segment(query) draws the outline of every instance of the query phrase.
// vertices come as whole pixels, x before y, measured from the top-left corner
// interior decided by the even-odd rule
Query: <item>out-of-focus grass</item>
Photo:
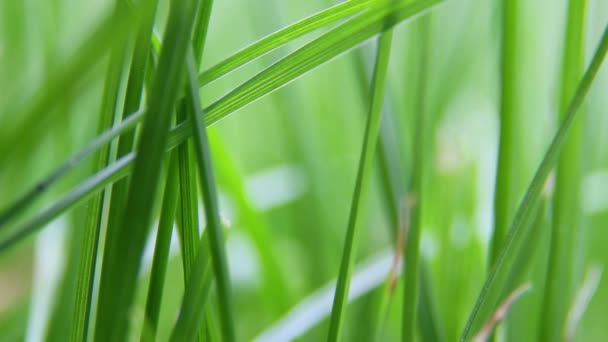
[[[225,244],[231,288],[213,286],[197,324],[200,340],[228,340],[229,330],[221,328],[227,319],[234,323],[237,341],[286,330],[303,340],[325,340],[329,329],[332,297],[319,296],[317,290],[337,279],[369,103],[376,38],[386,25],[394,25],[378,154],[384,153],[384,167],[380,158],[357,215],[357,248],[350,258],[356,300],[344,300],[341,340],[399,340],[403,327],[418,340],[458,340],[495,260],[502,242],[491,247],[495,175],[508,170],[497,170],[501,93],[500,59],[514,61],[506,76],[510,79],[509,181],[501,183],[509,194],[498,219],[507,230],[579,83],[579,76],[588,66],[608,21],[608,4],[600,0],[587,0],[581,40],[566,39],[570,1],[517,1],[516,18],[507,32],[515,38],[509,50],[500,49],[504,1],[411,1],[413,7],[401,7],[404,1],[348,1],[327,12],[337,2],[318,0],[304,2],[217,0],[211,10],[190,11],[200,36],[209,15],[209,31],[205,39],[185,38],[195,48],[195,61],[202,49],[199,109],[213,121],[209,154],[203,147],[198,156],[210,160],[217,177],[198,179],[196,158],[182,143],[182,169],[190,172],[190,183],[183,180],[179,222],[197,215],[200,227],[190,227],[192,245],[207,235],[209,188],[199,186],[211,180],[218,190],[219,214],[229,227]],[[91,328],[122,318],[130,339],[138,339],[151,326],[145,320],[155,227],[163,217],[162,193],[123,173],[122,183],[100,182],[99,215],[90,199],[74,205],[62,197],[73,189],[78,196],[83,181],[108,164],[102,159],[94,165],[89,158],[69,166],[49,188],[35,186],[70,156],[109,128],[98,124],[103,112],[117,126],[121,117],[139,110],[145,123],[153,117],[181,111],[187,88],[184,57],[179,63],[185,70],[162,73],[164,47],[177,41],[161,40],[160,60],[148,54],[149,34],[140,19],[124,20],[110,14],[126,1],[0,1],[0,340],[65,338],[74,314],[83,320],[82,305],[75,311],[76,283],[91,293]],[[508,251],[509,262],[473,326],[482,327],[496,308],[518,286],[529,281],[533,288],[512,305],[506,317],[508,341],[535,340],[543,327],[564,339],[566,315],[575,298],[563,298],[560,311],[543,304],[547,288],[559,289],[554,276],[547,277],[552,218],[580,219],[571,232],[578,248],[577,259],[565,258],[572,277],[571,294],[580,287],[590,265],[608,263],[603,227],[608,219],[608,155],[604,130],[607,114],[608,67],[601,67],[578,114],[581,173],[558,175],[558,199],[547,189],[539,211],[530,211],[530,233],[518,255]],[[381,251],[398,248],[398,223],[404,224],[393,205],[419,189],[419,276],[397,277],[394,294],[386,295],[392,276],[386,264],[369,262]],[[168,230],[161,237],[169,245],[166,276],[153,280],[161,290],[158,324],[153,324],[158,340],[169,340],[184,299],[184,258],[177,232],[170,242]],[[107,146],[109,163],[135,148],[162,147],[135,162],[135,174],[152,174],[154,183],[164,184],[171,172],[159,171],[160,165],[169,165],[162,136],[148,137],[140,124]],[[608,287],[602,279],[577,325],[575,341],[600,341],[606,338],[603,320]],[[103,295],[103,314],[97,314],[100,267],[114,268],[112,285],[123,281],[132,293],[122,305],[125,315]],[[16,243],[5,244],[21,228],[44,229],[60,213],[66,239],[19,238]],[[145,215],[153,224],[142,224],[138,240],[148,237],[145,251],[110,240],[135,238],[131,229],[147,220],[124,209],[149,203]],[[170,1],[159,1],[153,30],[165,38]],[[410,16],[430,6],[424,17],[432,17],[424,41]],[[193,134],[190,122],[169,134],[170,148]],[[269,35],[310,16],[304,27],[311,32],[283,31],[284,42]],[[229,60],[244,65],[215,80],[212,69]],[[101,255],[109,251],[129,266],[128,274],[114,274],[117,261],[107,263]],[[86,214],[97,251],[82,243]],[[422,111],[427,124],[425,143],[420,144],[416,122]],[[68,204],[40,221],[31,221],[51,205]],[[411,309],[412,297],[424,296],[404,324],[403,305]],[[404,280],[425,278],[403,298]],[[563,184],[572,184],[581,201],[568,201]],[[266,42],[241,55],[234,53],[267,35]],[[416,168],[423,172],[414,191],[404,185],[411,184]],[[560,170],[576,166],[572,155],[561,160]],[[90,340],[109,332],[83,330]],[[226,301],[233,301],[234,318],[228,319]],[[125,50],[124,58],[111,58],[108,51]],[[218,251],[198,265],[218,261]],[[564,57],[581,52],[580,60],[568,62]],[[160,87],[172,78],[176,86],[170,90]],[[76,271],[94,272],[89,282]],[[32,189],[32,195],[13,207],[17,200]],[[56,288],[53,294],[38,292],[41,287]],[[196,250],[186,252],[192,267]],[[51,251],[47,263],[34,262]],[[170,102],[160,114],[156,103]],[[431,320],[436,334],[425,334]],[[347,282],[338,282],[345,299]],[[417,104],[424,93],[424,111]],[[428,44],[422,61],[420,47]],[[193,198],[188,209],[182,199]],[[145,2],[133,1],[128,6],[140,6]]]

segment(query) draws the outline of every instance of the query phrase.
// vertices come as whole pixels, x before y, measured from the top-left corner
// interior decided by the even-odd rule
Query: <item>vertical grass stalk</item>
[[[209,237],[208,241],[211,253],[211,260],[215,274],[219,303],[220,323],[223,340],[230,342],[235,341],[235,336],[233,324],[233,312],[229,274],[226,254],[224,244],[224,235],[219,213],[219,206],[216,187],[206,129],[203,119],[199,96],[197,73],[194,56],[191,52],[187,59],[189,90],[186,96],[187,100],[192,104],[192,108],[189,119],[193,124],[194,143],[205,213],[207,221],[207,233]],[[205,243],[205,239],[200,239],[199,250],[202,249],[201,245]]]
[[[579,110],[600,68],[608,50],[608,26],[606,26],[598,46],[591,62],[579,84],[569,104],[560,127],[554,136],[518,208],[504,243],[493,267],[487,277],[480,294],[464,329],[461,340],[466,341],[472,331],[478,331],[481,327],[482,322],[485,322],[498,303],[499,298],[504,294],[504,290],[517,259],[521,254],[528,252],[521,248],[529,232],[534,212],[540,205],[543,188],[552,169],[558,160],[561,150]]]
[[[144,326],[149,327],[152,335],[145,338],[155,338],[158,327],[158,322],[165,281],[165,277],[169,254],[171,238],[176,210],[179,187],[177,182],[179,169],[176,153],[172,153],[169,163],[169,171],[166,178],[166,183],[156,239],[148,293],[145,311],[145,319]],[[144,339],[142,334],[142,341]]]
[[[380,34],[378,41],[378,46],[372,84],[372,97],[369,109],[369,115],[366,126],[365,133],[352,200],[343,253],[333,304],[328,337],[328,341],[337,341],[339,337],[345,305],[347,301],[356,243],[357,227],[357,221],[359,214],[359,207],[361,199],[365,197],[367,190],[380,125],[386,78],[392,41],[392,28]]]
[[[196,1],[192,0],[180,1],[174,0],[171,5],[157,71],[147,101],[148,112],[144,119],[138,150],[138,156],[135,163],[122,222],[113,246],[104,262],[100,285],[99,300],[96,331],[96,340],[105,341],[122,341],[127,333],[130,309],[133,301],[142,254],[152,218],[152,213],[160,176],[160,169],[166,145],[172,110],[175,106],[182,79],[184,62],[194,19],[193,14],[196,8]]]
[[[405,250],[403,265],[404,283],[402,335],[402,341],[414,341],[416,335],[415,333],[417,310],[417,306],[419,302],[420,271],[420,247],[423,197],[423,188],[425,169],[425,160],[427,125],[429,121],[429,114],[426,109],[426,100],[431,17],[427,14],[423,16],[415,23],[418,30],[419,51],[418,62],[419,66],[417,82],[418,95],[416,99],[415,110],[415,126],[413,166],[410,190],[413,202],[411,209],[411,220]]]
[[[515,132],[517,100],[517,54],[518,44],[517,40],[518,16],[518,0],[502,0],[503,9],[502,16],[502,28],[500,78],[501,82],[500,89],[500,117],[498,163],[497,163],[494,198],[494,228],[490,245],[488,267],[493,267],[506,237],[509,225],[514,213],[515,205],[514,183],[515,171],[514,164],[515,142],[517,138],[517,132]]]
[[[582,121],[573,123],[570,135],[566,141],[557,168],[550,252],[545,295],[543,302],[543,311],[541,317],[541,340],[563,340],[564,336],[567,312],[573,297],[577,263],[577,248],[580,237],[580,210],[581,206],[580,195],[582,172]],[[563,120],[568,101],[573,96],[584,69],[585,14],[587,0],[570,0],[567,12],[568,20],[565,34],[561,76],[561,84],[558,107],[561,114],[560,120]]]
[[[70,336],[71,341],[82,341],[87,338],[89,327],[89,321],[92,303],[98,247],[101,228],[103,203],[107,192],[103,191],[91,199],[87,207],[84,229],[80,251],[76,282],[74,306]],[[114,120],[117,101],[123,67],[125,48],[117,45],[110,50],[101,108],[99,113],[98,132],[101,133],[111,128]],[[93,174],[107,166],[110,159],[110,147],[109,146],[97,152],[93,166]],[[124,16],[127,9],[118,2],[115,9],[116,15]]]

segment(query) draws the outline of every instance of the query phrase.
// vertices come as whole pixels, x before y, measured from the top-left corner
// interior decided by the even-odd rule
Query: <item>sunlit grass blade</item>
[[[421,0],[408,4],[391,5],[385,8],[375,10],[355,18],[331,31],[299,50],[291,54],[267,69],[211,105],[203,109],[205,124],[209,126],[224,117],[262,97],[269,94],[313,69],[320,66],[349,49],[358,45],[375,34],[379,33],[386,27],[392,26],[442,1],[440,0]],[[174,148],[191,135],[191,121],[186,121],[172,130],[167,143],[168,149]],[[43,222],[42,217],[51,217],[49,210],[45,210],[21,226],[18,230],[25,226],[29,227],[35,222]],[[100,140],[98,146],[90,145],[91,149],[99,148],[109,141]],[[109,181],[102,181],[99,177],[94,179],[100,182],[97,186],[107,185]],[[128,130],[120,124],[112,130]],[[36,196],[41,195],[45,190],[36,191]],[[19,234],[20,237],[27,236],[26,231]],[[115,132],[107,136],[114,136],[119,135]],[[317,41],[322,41],[317,49]],[[78,192],[84,196],[86,191]],[[37,226],[27,230],[36,230]],[[121,178],[113,175],[113,179]],[[10,238],[13,242],[19,240]],[[66,169],[62,176],[70,169]],[[133,121],[128,124],[134,125]]]
[[[338,4],[297,22],[266,37],[246,47],[200,74],[199,81],[203,85],[209,83],[234,70],[279,47],[305,34],[313,31],[332,23],[348,17],[365,9],[370,8],[372,4],[381,2],[387,0],[351,0],[349,1],[344,1]]]
[[[515,142],[518,138],[518,133],[515,126],[516,122],[517,92],[519,85],[517,81],[518,53],[518,6],[519,0],[502,0],[502,26],[500,88],[500,114],[499,145],[494,196],[494,223],[491,242],[490,243],[488,268],[492,267],[499,254],[507,235],[509,225],[513,216],[517,199],[515,193],[514,181],[516,176],[515,169],[516,158],[515,151]]]
[[[128,326],[128,315],[134,297],[137,275],[145,242],[152,218],[152,212],[160,175],[160,167],[164,156],[172,110],[175,105],[182,79],[184,62],[194,19],[192,14],[195,10],[196,1],[174,1],[171,6],[158,67],[147,102],[149,110],[144,121],[138,148],[138,159],[134,166],[133,176],[129,186],[128,198],[118,238],[107,238],[115,244],[106,245],[108,257],[104,259],[99,290],[99,301],[95,334],[97,340],[121,340],[125,338]]]
[[[580,228],[581,220],[581,180],[583,176],[582,140],[583,136],[583,122],[579,121],[573,124],[569,136],[564,145],[556,171],[555,193],[550,250],[545,294],[541,319],[541,331],[540,338],[544,340],[565,340],[563,327],[566,323],[567,311],[574,294],[574,285],[577,280],[576,269],[580,267],[580,237],[583,232]],[[561,73],[561,86],[558,106],[560,114],[564,114],[568,104],[567,100],[572,97],[584,69],[585,22],[586,0],[570,0],[568,8],[568,17],[564,42],[564,48]]]
[[[232,112],[287,84],[300,76],[339,55],[345,52],[378,33],[388,29],[405,19],[411,17],[440,2],[440,0],[420,0],[412,2],[395,2],[369,11],[350,20],[313,41],[269,67],[241,85],[219,100],[207,107],[204,111],[209,122],[215,122],[224,117],[227,113]]]
[[[233,311],[231,289],[226,254],[224,244],[224,235],[219,214],[219,206],[211,157],[205,125],[202,120],[199,95],[199,88],[196,78],[196,69],[194,56],[190,54],[187,59],[188,79],[189,92],[185,95],[192,106],[189,119],[194,124],[193,129],[195,151],[199,172],[201,190],[203,198],[209,241],[211,260],[216,281],[219,305],[220,324],[224,341],[235,341],[235,334],[233,324]],[[201,240],[201,246],[205,240]]]
[[[179,169],[176,155],[173,153],[169,163],[169,171],[167,176],[161,212],[158,226],[149,286],[146,304],[145,313],[146,322],[150,328],[151,337],[155,337],[158,326],[158,322],[162,297],[165,283],[165,277],[174,222],[176,210],[179,187],[177,182]]]
[[[557,162],[559,154],[578,111],[600,67],[608,49],[608,27],[606,27],[590,65],[584,75],[565,113],[564,118],[533,178],[531,183],[517,211],[506,239],[494,266],[488,276],[462,334],[462,340],[466,341],[472,331],[479,331],[481,324],[487,320],[493,308],[504,291],[504,287],[507,281],[514,262],[518,255],[523,252],[520,247],[528,232],[533,214],[539,203],[543,187],[551,170]]]
[[[417,29],[418,47],[417,65],[419,71],[415,81],[417,90],[414,116],[415,127],[413,164],[410,189],[413,204],[411,210],[411,219],[403,265],[403,286],[402,341],[414,341],[416,334],[416,322],[419,299],[420,273],[420,246],[422,223],[423,189],[425,171],[427,145],[428,123],[430,122],[426,96],[427,90],[428,66],[431,23],[431,17],[427,14],[419,19],[415,24]]]
[[[328,341],[338,341],[342,322],[342,318],[347,300],[355,254],[358,219],[360,206],[360,201],[366,197],[368,183],[376,146],[381,118],[386,76],[391,48],[392,30],[388,29],[379,37],[375,68],[372,83],[372,90],[369,111],[359,163],[353,194],[341,263],[331,316],[328,337]]]

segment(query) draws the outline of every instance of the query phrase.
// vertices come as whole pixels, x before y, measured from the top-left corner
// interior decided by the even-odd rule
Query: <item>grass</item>
[[[0,339],[113,341],[370,340],[436,341],[533,340],[598,341],[605,339],[603,320],[608,287],[600,278],[608,256],[602,244],[608,206],[602,198],[608,155],[592,152],[601,149],[607,78],[603,62],[608,51],[608,8],[599,0],[568,0],[560,3],[462,0],[319,0],[288,5],[272,0],[254,4],[189,0],[79,3],[72,0],[54,0],[37,13],[27,12],[24,3],[0,3],[0,88],[0,146],[0,287],[5,295],[0,303]],[[35,235],[51,226],[58,236]]]

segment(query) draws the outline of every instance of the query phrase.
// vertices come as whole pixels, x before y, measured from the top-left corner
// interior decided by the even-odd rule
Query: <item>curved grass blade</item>
[[[337,341],[339,338],[343,315],[348,296],[355,252],[357,231],[357,222],[359,210],[359,206],[361,199],[366,197],[367,188],[379,131],[387,72],[392,40],[392,30],[388,29],[379,37],[376,61],[372,83],[372,98],[370,103],[369,112],[365,133],[353,195],[342,258],[335,295],[333,303],[328,336],[328,341]]]
[[[591,62],[580,83],[564,115],[564,119],[552,141],[539,167],[536,172],[528,189],[517,211],[504,244],[492,270],[488,276],[462,334],[461,341],[467,341],[471,331],[479,331],[483,322],[487,321],[491,312],[504,292],[504,288],[513,265],[519,254],[523,252],[520,247],[530,228],[530,221],[540,201],[543,186],[551,170],[557,162],[559,154],[578,111],[600,67],[608,49],[608,26],[606,26],[600,42]]]
[[[379,32],[419,13],[442,1],[443,0],[419,0],[414,3],[395,5],[369,12],[362,16],[355,18],[321,37],[299,50],[289,55],[251,79],[235,90],[209,106],[203,109],[205,124],[209,126],[239,109],[264,96],[269,94],[313,69],[323,64],[351,48],[356,46]],[[172,129],[167,142],[167,149],[172,149],[190,136],[191,132],[191,122],[187,121]],[[46,222],[41,219],[52,217],[53,213],[48,209],[19,227],[16,231],[27,230],[17,234],[22,237],[37,228],[31,226],[33,222]],[[109,183],[109,179],[94,178],[99,182],[105,182],[96,185],[101,187]],[[314,49],[315,42],[320,40],[324,42],[319,50]],[[83,196],[95,188],[89,186],[86,191],[76,190]],[[128,130],[120,124],[112,130]],[[20,239],[11,236],[10,240],[14,242]],[[122,170],[125,166],[121,168],[113,167],[115,171]],[[112,176],[113,181],[122,177]],[[44,191],[36,191],[38,197]],[[119,133],[112,133],[107,136],[115,136]],[[84,182],[93,181],[93,176]],[[130,158],[134,161],[134,154],[130,154]],[[90,148],[100,148],[102,144]],[[0,249],[5,244],[0,243]],[[73,200],[72,205],[79,199]]]
[[[423,177],[425,173],[425,159],[427,127],[429,121],[426,100],[428,69],[429,42],[431,23],[429,14],[419,18],[417,24],[419,43],[419,52],[418,59],[419,73],[416,81],[418,92],[415,107],[415,128],[413,166],[410,188],[413,204],[411,210],[411,220],[405,252],[403,266],[403,283],[404,287],[403,304],[402,341],[413,341],[415,337],[416,320],[419,300],[420,272],[420,245],[422,225],[423,185]]]
[[[577,280],[576,270],[580,259],[577,255],[581,253],[579,243],[581,216],[580,211],[581,205],[581,180],[583,176],[583,160],[582,155],[583,139],[583,121],[574,123],[569,136],[565,144],[557,166],[551,240],[545,294],[541,319],[541,329],[540,340],[565,340],[563,327],[566,323],[567,312],[574,295],[574,285]],[[584,69],[584,47],[585,37],[584,32],[585,24],[586,0],[569,0],[568,17],[562,65],[562,74],[559,107],[559,112],[563,114],[568,104],[567,99],[571,98]]]
[[[165,152],[171,114],[177,99],[183,72],[183,65],[193,24],[196,0],[173,1],[170,11],[166,30],[163,39],[163,47],[159,59],[159,64],[147,102],[150,109],[144,121],[138,151],[139,156],[135,164],[121,227],[116,238],[111,240],[112,244],[106,246],[107,253],[102,270],[99,292],[99,303],[97,317],[96,340],[105,341],[124,340],[128,326],[128,314],[134,295],[137,275],[148,230],[151,222],[154,200],[160,177],[160,166]]]
[[[240,67],[289,42],[303,35],[367,9],[373,4],[388,0],[352,0],[345,1],[295,23],[268,36],[252,44],[217,64],[200,74],[199,81],[203,86]]]
[[[388,4],[382,7],[374,9],[352,19],[320,37],[264,70],[205,109],[206,117],[209,122],[215,122],[226,116],[226,113],[232,112],[256,100],[270,92],[280,88],[311,70],[354,47],[374,35],[390,28],[405,19],[415,15],[441,1],[439,0],[421,0],[413,2],[400,2]]]

